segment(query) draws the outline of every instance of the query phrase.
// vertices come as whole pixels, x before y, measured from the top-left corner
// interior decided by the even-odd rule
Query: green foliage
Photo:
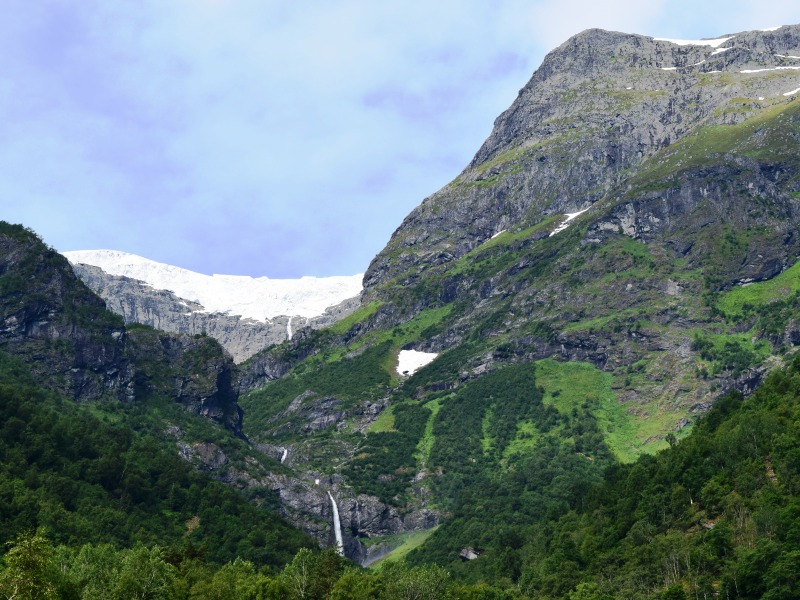
[[[119,423],[109,423],[93,415],[87,407],[73,404],[33,386],[20,362],[0,352],[0,538],[8,539],[28,530],[45,527],[57,542],[74,546],[90,542],[109,542],[118,547],[132,547],[137,543],[169,545],[181,543],[186,538],[199,545],[207,544],[208,559],[221,562],[240,556],[259,564],[284,564],[300,546],[310,543],[306,537],[283,522],[278,516],[256,506],[228,487],[199,474],[177,456],[173,441],[131,428],[124,412]],[[190,531],[185,523],[195,520],[199,526]],[[137,407],[131,406],[131,420],[136,421]]]
[[[438,474],[431,480],[438,498],[445,499],[451,516],[422,547],[407,556],[414,565],[436,563],[445,565],[459,578],[511,583],[521,576],[526,529],[548,517],[568,510],[582,486],[599,479],[599,470],[611,459],[596,421],[588,410],[578,407],[566,414],[543,402],[542,391],[536,386],[535,367],[529,363],[504,367],[473,381],[441,400],[442,405],[434,423],[435,444],[431,453],[430,468]],[[535,451],[506,453],[506,449],[524,421],[532,424],[538,435]],[[478,548],[483,552],[478,560],[463,564],[457,557],[464,547]],[[484,446],[484,433],[489,435],[489,444]]]
[[[286,566],[278,578],[286,592],[283,598],[300,600],[301,599],[323,600],[330,597],[333,586],[338,578],[343,574],[347,566],[347,560],[341,557],[332,548],[322,552],[314,553],[307,549],[302,549],[294,558],[291,563]]]
[[[631,465],[612,465],[594,403],[576,404],[563,384],[570,376],[582,380],[586,393],[597,379],[585,365],[522,364],[502,367],[435,399],[440,409],[433,421],[432,469],[442,467],[435,484],[453,493],[449,519],[407,557],[410,564],[393,562],[372,573],[355,569],[334,553],[301,550],[281,572],[275,569],[281,562],[246,560],[249,544],[226,537],[227,530],[252,531],[259,515],[217,489],[216,496],[206,496],[201,480],[162,457],[158,440],[99,420],[78,407],[36,389],[20,362],[0,354],[0,399],[0,423],[0,493],[6,488],[0,507],[5,538],[13,540],[0,573],[0,591],[30,598],[374,598],[567,598],[572,599],[718,597],[783,599],[798,597],[800,555],[800,360],[773,375],[748,401],[732,394],[721,399],[689,436],[655,456],[644,456]],[[397,436],[420,440],[432,413],[429,406],[407,399],[393,406]],[[180,527],[187,514],[200,516],[201,529],[217,512],[244,514],[243,522],[226,518],[205,539]],[[538,434],[535,452],[516,453],[508,450],[522,423],[529,423]],[[114,502],[103,500],[107,484],[112,486],[114,499],[125,499],[125,517],[136,532],[121,540]],[[97,532],[83,537],[76,517],[87,504],[95,508],[90,522]],[[158,504],[159,481],[186,482],[173,489],[172,505]],[[127,472],[103,471],[95,461],[106,459],[106,446]],[[725,350],[725,345],[699,335],[693,344],[697,352]],[[140,500],[178,518],[150,522]],[[481,551],[478,560],[461,563],[457,553],[468,545]],[[43,522],[61,546],[55,546],[42,534],[27,533]],[[23,513],[24,528],[9,527],[8,515]],[[194,497],[206,498],[208,513],[193,507]],[[417,442],[408,444],[409,465],[414,465]],[[228,547],[228,558],[219,560],[215,545]],[[93,489],[90,501],[83,499],[85,480]],[[147,539],[146,531],[158,531],[164,541]],[[36,503],[25,504],[26,495],[36,492]],[[53,478],[64,472],[70,481]],[[275,541],[286,542],[285,531]]]
[[[350,404],[376,395],[390,384],[391,378],[386,363],[391,355],[392,343],[388,341],[373,347],[368,348],[356,356],[338,361],[326,363],[307,369],[299,368],[292,374],[284,378],[269,383],[265,386],[240,398],[240,404],[247,415],[244,428],[248,434],[257,437],[259,432],[265,430],[268,420],[287,408],[292,400],[307,390],[311,390],[321,395],[332,395]]]
[[[120,563],[119,570],[115,575],[111,598],[118,599],[141,599],[166,600],[172,597],[171,588],[176,575],[174,567],[164,561],[163,550],[158,547],[149,548],[142,546],[138,546],[123,553]]]
[[[328,328],[328,331],[338,335],[342,335],[348,332],[357,324],[366,322],[375,314],[383,303],[375,301],[363,306],[362,306],[352,313],[343,319],[335,323]]]
[[[725,315],[728,320],[736,324],[745,323],[752,324],[752,332],[771,338],[779,338],[791,320],[796,319],[800,312],[800,261],[782,273],[767,281],[736,287],[723,295],[716,301],[716,308]]]
[[[666,598],[712,594],[733,598],[790,597],[797,592],[797,579],[794,575],[800,538],[796,534],[800,477],[796,461],[800,453],[800,395],[800,360],[787,370],[774,373],[747,402],[735,395],[725,396],[685,439],[655,456],[642,456],[635,464],[611,468],[600,486],[583,490],[576,509],[537,530],[524,545],[529,563],[520,581],[532,595],[563,595],[566,585],[593,584],[601,592],[627,597]],[[569,573],[555,567],[566,561],[570,564]]]
[[[642,451],[636,436],[637,428],[632,416],[627,413],[624,405],[619,402],[612,388],[612,374],[601,371],[589,363],[577,362],[559,362],[552,359],[546,359],[536,362],[536,371],[537,383],[544,389],[544,402],[553,404],[563,414],[568,414],[576,407],[591,410],[598,422],[606,443],[617,459],[623,462],[632,462]]]
[[[733,125],[711,125],[700,129],[696,134],[685,137],[654,155],[643,169],[639,170],[632,179],[633,184],[645,187],[656,182],[662,182],[669,176],[684,169],[704,166],[721,160],[719,156],[727,154],[743,154],[752,158],[769,161],[797,161],[795,150],[796,142],[792,140],[792,133],[797,131],[797,119],[792,117],[800,110],[800,103],[793,102],[788,104],[781,103],[765,109],[741,123]]]
[[[380,569],[386,563],[404,560],[408,553],[421,546],[438,528],[438,525],[430,529],[381,537],[381,543],[399,543],[389,553],[373,563],[371,563],[370,568],[376,568]]]
[[[430,409],[413,402],[395,404],[392,408],[394,422],[393,431],[380,431],[367,433],[353,460],[348,463],[343,472],[349,478],[356,490],[379,497],[384,502],[399,505],[405,500],[405,492],[416,472],[416,462],[415,453],[418,443],[424,432],[428,418],[431,413]]]
[[[25,600],[43,600],[51,598],[58,598],[59,576],[54,559],[54,551],[48,540],[39,534],[20,534],[15,539],[5,557],[5,568],[0,574],[0,593],[6,598]]]
[[[385,582],[385,597],[403,600],[439,600],[445,596],[449,587],[450,574],[437,565],[430,565],[415,567],[410,569],[396,563],[388,563],[381,571],[381,575]]]
[[[702,358],[712,363],[712,368],[709,374],[713,376],[719,373],[729,372],[733,377],[737,377],[745,371],[759,365],[768,353],[768,345],[764,343],[754,346],[750,341],[732,336],[707,336],[696,332],[691,343],[691,349],[699,353]]]
[[[464,364],[468,362],[469,358],[479,353],[481,347],[478,342],[466,342],[442,353],[432,362],[418,370],[404,382],[403,391],[413,397],[420,389],[435,387],[439,384],[449,383],[457,378]]]
[[[6,236],[15,240],[24,242],[31,240],[35,240],[42,243],[40,236],[33,230],[20,224],[13,224],[0,220],[0,235]]]

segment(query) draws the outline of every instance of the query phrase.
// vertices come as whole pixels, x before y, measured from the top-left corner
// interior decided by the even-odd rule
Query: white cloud
[[[545,53],[584,28],[599,27],[673,37],[713,36],[737,28],[749,5],[712,2],[721,20],[712,22],[702,8],[689,3],[615,1],[602,4],[574,0],[426,1],[318,0],[301,4],[258,0],[145,0],[134,3],[88,1],[68,7],[56,0],[33,3],[11,0],[15,19],[0,23],[0,136],[8,141],[0,152],[0,192],[21,200],[0,216],[24,221],[61,249],[77,249],[119,243],[117,248],[196,270],[275,276],[360,272],[410,210],[461,170],[489,133],[493,119],[511,103]],[[769,26],[780,15],[766,11],[758,26]]]

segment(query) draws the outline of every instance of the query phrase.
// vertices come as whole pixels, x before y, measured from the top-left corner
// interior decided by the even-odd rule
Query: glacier
[[[317,277],[305,276],[298,279],[282,279],[229,275],[206,275],[152,260],[130,253],[113,250],[80,250],[61,252],[73,264],[86,264],[97,267],[111,275],[122,276],[142,281],[156,289],[167,290],[184,299],[199,303],[207,312],[229,314],[264,322],[283,315],[291,315],[311,318],[324,314],[325,309],[361,294],[363,274],[345,276]]]

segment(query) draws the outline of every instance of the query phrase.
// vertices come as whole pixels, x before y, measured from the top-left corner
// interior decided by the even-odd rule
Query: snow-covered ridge
[[[319,278],[315,277],[303,277],[299,279],[271,279],[267,277],[254,278],[249,276],[215,275],[210,276],[144,258],[133,254],[111,250],[88,250],[61,253],[72,263],[81,263],[98,267],[110,275],[123,276],[143,281],[154,288],[168,290],[182,298],[199,303],[209,312],[217,312],[240,316],[264,322],[281,315],[313,317],[323,314],[326,308],[358,295],[361,291],[363,274]]]

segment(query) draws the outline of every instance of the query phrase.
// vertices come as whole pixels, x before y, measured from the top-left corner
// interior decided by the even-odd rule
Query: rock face
[[[731,231],[759,230],[759,235],[751,238],[746,252],[717,274],[721,287],[770,279],[782,271],[794,261],[798,252],[797,224],[800,220],[800,201],[785,190],[795,171],[791,167],[781,171],[742,156],[722,156],[716,164],[690,169],[679,176],[664,182],[663,190],[632,193],[630,201],[618,203],[611,211],[598,215],[587,231],[583,244],[600,244],[611,235],[622,234],[645,243],[663,240],[679,256],[698,268],[708,266],[708,258],[725,234],[724,227]],[[785,115],[788,122],[800,122],[800,116],[796,112]]]
[[[365,297],[372,297],[374,289],[394,277],[407,286],[421,270],[455,260],[505,228],[533,226],[551,216],[590,207],[623,182],[640,163],[703,126],[740,123],[771,103],[790,100],[786,94],[797,88],[797,61],[790,58],[800,47],[800,25],[770,31],[744,32],[712,44],[679,44],[643,36],[592,29],[579,34],[548,54],[510,108],[496,119],[492,133],[460,176],[413,210],[392,237],[386,248],[374,259],[365,276]]]
[[[326,309],[324,314],[314,317],[284,315],[275,317],[266,322],[218,312],[208,312],[199,303],[179,297],[168,290],[156,289],[141,281],[122,276],[110,275],[98,267],[80,263],[73,263],[73,269],[80,279],[104,300],[109,310],[123,317],[126,323],[140,323],[165,331],[194,335],[206,334],[219,341],[237,363],[242,362],[266,347],[286,341],[296,332],[304,327],[319,328],[332,324],[350,314],[359,306],[358,297],[350,298]]]
[[[328,546],[335,547],[332,522],[333,515],[328,493],[332,494],[338,504],[345,555],[362,564],[368,564],[376,559],[376,554],[387,548],[369,548],[362,542],[367,539],[410,531],[429,529],[439,523],[439,515],[427,509],[417,510],[401,515],[396,508],[383,503],[373,497],[362,494],[355,495],[335,479],[319,479],[313,482],[273,474],[268,479],[280,498],[282,515],[314,536]]]
[[[224,354],[218,343],[210,337],[178,335],[163,332],[135,328],[128,332],[127,351],[134,363],[140,367],[134,379],[135,387],[139,394],[166,393],[191,411],[224,426],[237,434],[241,434],[242,412],[237,403],[238,391],[235,387],[235,365]]]
[[[32,233],[20,227],[2,223],[0,229],[0,348],[23,359],[29,365],[35,377],[46,385],[75,400],[94,400],[109,396],[124,401],[135,399],[134,383],[135,369],[125,354],[126,332],[122,320],[106,311],[103,302],[82,284],[74,275],[65,259],[47,247]]]
[[[0,223],[0,349],[17,356],[29,365],[35,377],[44,385],[78,401],[109,399],[131,402],[142,400],[151,394],[166,396],[238,434],[241,430],[241,410],[237,403],[238,394],[233,385],[235,367],[216,341],[210,338],[163,333],[143,328],[128,330],[120,317],[106,310],[104,302],[78,279],[65,258],[45,245],[31,232],[21,227]]]

